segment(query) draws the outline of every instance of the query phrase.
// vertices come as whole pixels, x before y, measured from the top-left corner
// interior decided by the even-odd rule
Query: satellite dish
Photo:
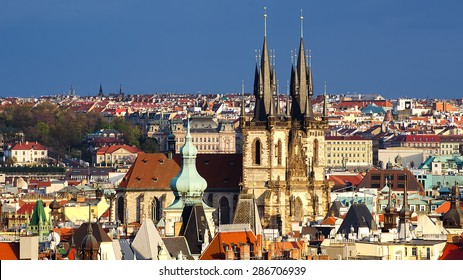
[[[48,235],[48,242],[50,242],[50,249],[54,250],[60,242],[60,237],[58,233],[54,232],[53,232]]]

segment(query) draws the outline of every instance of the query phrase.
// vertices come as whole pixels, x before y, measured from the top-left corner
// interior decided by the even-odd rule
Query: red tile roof
[[[331,217],[326,218],[326,219],[321,222],[321,225],[335,225],[336,220],[337,220],[336,218],[331,216]]]
[[[243,231],[241,232],[220,232],[216,234],[209,245],[206,249],[201,255],[199,259],[202,260],[216,260],[225,259],[225,251],[224,244],[229,245],[233,243],[240,247],[240,243],[246,244],[250,242],[257,245],[257,239],[252,231]]]
[[[41,144],[37,142],[19,142],[21,143],[16,143],[12,149],[10,150],[47,150],[47,148]]]
[[[0,260],[19,260],[20,254],[20,244],[16,242],[0,242]]]
[[[170,190],[170,181],[179,173],[182,159],[180,155],[175,155],[172,159],[168,159],[166,155],[162,153],[148,154],[144,153],[140,153],[132,166],[124,177],[118,188],[133,189],[147,189]],[[208,186],[207,190],[220,189],[234,190],[239,191],[239,185],[242,174],[242,155],[238,154],[198,154],[196,161],[196,166],[199,174],[206,179]]]
[[[439,260],[463,260],[463,237],[460,237],[460,239],[458,243],[447,243],[444,248],[442,252],[442,254],[439,258]]]
[[[337,187],[344,187],[346,184],[346,182],[350,182],[354,188],[355,187],[358,186],[363,179],[363,176],[359,174],[353,174],[351,175],[330,175],[329,180],[330,181],[334,182],[336,188]]]
[[[72,236],[74,233],[74,229],[72,228],[52,228],[53,232],[55,232],[59,234],[60,238],[60,242],[66,242],[70,241]]]
[[[435,211],[436,213],[440,214],[444,214],[450,210],[451,204],[449,201],[446,201],[440,205]],[[463,211],[463,202],[460,202],[460,206],[462,209]]]
[[[110,145],[112,146],[103,147],[99,148],[96,153],[99,154],[111,154],[119,150],[119,149],[123,149],[129,152],[130,153],[140,153],[143,151],[135,147],[127,145]]]
[[[32,214],[35,206],[35,202],[31,203],[26,203],[19,208],[16,213],[19,214],[23,215],[28,214]]]

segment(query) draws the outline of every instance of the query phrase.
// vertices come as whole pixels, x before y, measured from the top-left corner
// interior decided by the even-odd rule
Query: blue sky
[[[463,1],[393,0],[386,1],[372,0],[293,1],[209,0],[183,1],[125,0],[40,0],[0,0],[0,96],[39,96],[66,92],[73,83],[79,95],[96,95],[101,81],[105,93],[118,91],[120,83],[125,93],[180,92],[225,93],[241,91],[241,80],[245,81],[246,92],[251,92],[255,62],[255,49],[261,48],[263,36],[263,7],[267,6],[269,47],[276,50],[277,78],[281,83],[280,91],[285,92],[290,72],[290,50],[299,47],[299,10],[303,8],[305,45],[312,50],[315,91],[316,95],[323,91],[323,81],[327,81],[328,93],[378,93],[390,98],[402,96],[438,98],[462,98],[463,38]]]

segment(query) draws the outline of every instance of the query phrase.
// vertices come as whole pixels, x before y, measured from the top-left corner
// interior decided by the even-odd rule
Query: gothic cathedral
[[[266,14],[264,14],[264,39],[260,59],[256,64],[254,83],[255,106],[253,118],[247,120],[242,112],[240,119],[240,126],[243,138],[243,193],[253,194],[256,198],[263,227],[278,229],[282,235],[290,232],[294,226],[305,224],[323,217],[329,208],[331,187],[325,179],[325,133],[328,128],[328,124],[326,116],[326,95],[321,118],[314,116],[312,105],[313,89],[311,62],[307,57],[304,46],[301,15],[301,36],[297,61],[294,61],[291,69],[290,94],[286,99],[286,110],[280,110],[280,99],[277,93],[277,83],[275,67],[268,50],[266,28]]]

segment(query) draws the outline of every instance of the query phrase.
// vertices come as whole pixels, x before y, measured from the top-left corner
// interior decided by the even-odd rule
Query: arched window
[[[281,140],[278,140],[277,149],[277,163],[278,165],[282,165],[282,144]]]
[[[314,164],[318,164],[318,149],[319,151],[318,143],[318,139],[315,139],[313,143],[313,160]]]
[[[222,197],[219,202],[219,220],[220,224],[229,224],[230,222],[230,208],[228,199],[226,197]]]
[[[151,217],[152,221],[156,224],[161,219],[162,215],[162,211],[161,204],[158,198],[156,197],[154,197],[152,202],[151,205]]]
[[[124,201],[124,197],[122,196],[120,196],[117,201],[117,205],[118,213],[117,211],[118,217],[118,219],[122,222],[120,223],[125,223],[125,216]]]
[[[261,152],[262,148],[261,145],[261,141],[258,139],[257,138],[254,142],[253,149],[253,161],[255,165],[261,165]]]

